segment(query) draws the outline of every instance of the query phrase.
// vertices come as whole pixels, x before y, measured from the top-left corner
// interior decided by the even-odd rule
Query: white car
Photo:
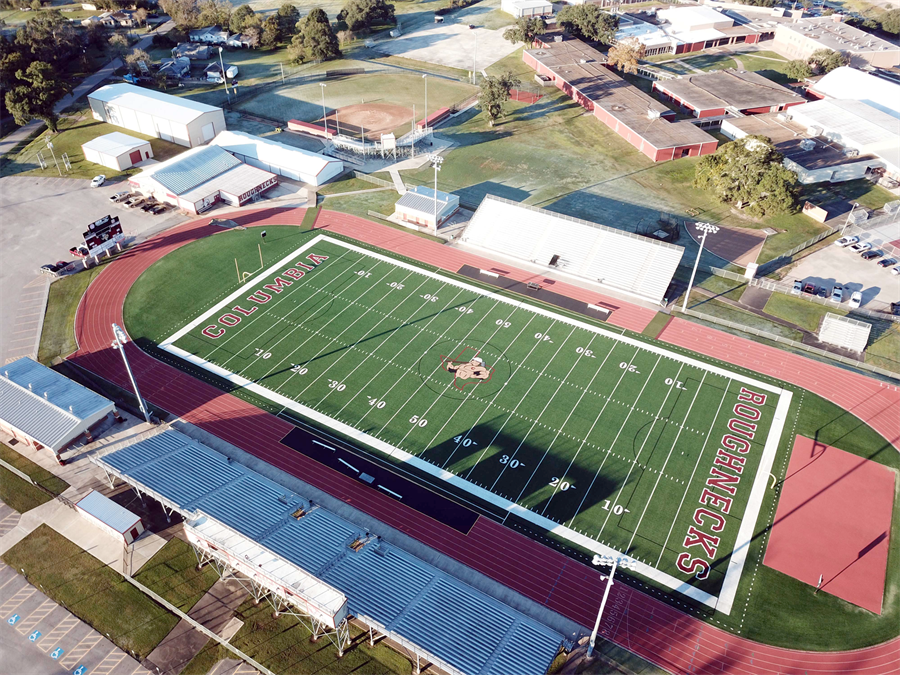
[[[855,253],[861,253],[867,251],[872,248],[872,244],[865,242],[867,243],[857,243],[850,246],[849,250]]]
[[[849,306],[852,308],[859,308],[861,304],[862,299],[862,295],[860,291],[856,291],[852,293],[849,302]]]
[[[896,266],[891,269],[891,274],[896,275],[900,275],[900,265]]]
[[[91,180],[90,187],[95,188],[101,186],[106,180],[106,175],[98,175]]]
[[[859,236],[850,236],[848,237],[842,237],[835,241],[834,245],[841,247],[845,247],[859,242]]]

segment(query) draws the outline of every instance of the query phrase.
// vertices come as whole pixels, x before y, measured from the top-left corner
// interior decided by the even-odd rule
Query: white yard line
[[[566,375],[561,381],[551,397],[550,396],[540,414],[533,418],[532,425],[522,437],[517,447],[510,456],[510,461],[506,463],[492,485],[490,489],[493,490],[502,477],[512,461],[525,443],[528,437],[537,425],[547,410],[562,387],[566,378],[568,377],[582,358],[583,354],[580,354],[570,368]],[[563,349],[575,331],[574,327],[568,336],[562,342],[554,355],[547,363],[541,373],[526,393],[522,398],[522,402],[524,402],[531,390],[540,380],[549,365]],[[546,455],[547,450],[538,463],[538,467]],[[518,497],[513,501],[518,502]],[[515,410],[518,411],[518,405]]]
[[[724,389],[722,398],[711,423],[703,445],[699,453],[690,477],[687,482],[681,501],[678,508],[675,512],[669,532],[664,542],[658,559],[656,565],[658,567],[664,554],[670,537],[688,492],[692,485],[694,476],[711,437],[712,430],[715,425],[722,408],[724,401],[728,394],[728,390],[731,384],[731,380],[729,380]]]
[[[636,462],[631,464],[625,478],[621,483],[620,487],[616,494],[615,498],[611,500],[609,511],[597,536],[599,538],[602,534],[610,518],[613,514],[619,498],[627,485],[631,474],[640,458],[647,443],[650,439],[659,417],[663,410],[674,387],[670,387],[654,418],[649,430],[641,445],[635,458]],[[641,394],[651,379],[660,360],[658,360],[648,377],[642,388]],[[632,409],[622,426],[619,433],[623,430],[627,422],[631,415]],[[683,363],[680,367],[675,379],[677,379],[683,368]]]
[[[704,372],[700,382],[697,386],[695,393],[688,410],[686,412],[682,423],[671,446],[663,465],[658,474],[652,490],[645,503],[644,508],[635,527],[626,550],[630,549],[633,543],[642,521],[647,511],[667,465],[676,446],[701,389],[707,373]],[[677,518],[677,511],[673,518],[673,523]]]

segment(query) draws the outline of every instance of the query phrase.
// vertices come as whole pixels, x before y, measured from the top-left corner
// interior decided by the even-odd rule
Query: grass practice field
[[[322,235],[313,238],[214,305],[161,343],[161,347],[279,405],[282,413],[302,415],[456,485],[483,500],[530,521],[593,553],[625,552],[638,563],[639,573],[728,614],[742,572],[747,540],[751,539],[791,398],[789,392],[581,321],[489,292]]]

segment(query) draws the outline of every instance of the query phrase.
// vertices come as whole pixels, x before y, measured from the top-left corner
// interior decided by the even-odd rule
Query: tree
[[[491,127],[497,119],[504,116],[503,104],[509,99],[511,90],[520,85],[520,79],[508,71],[499,77],[488,76],[481,81],[478,105],[479,109],[486,113]]]
[[[108,44],[113,54],[118,58],[123,58],[127,52],[130,46],[129,40],[125,34],[117,33],[111,36],[108,41]]]
[[[350,0],[337,15],[337,20],[345,22],[350,31],[362,31],[377,25],[396,24],[394,5],[382,0]]]
[[[61,68],[66,66],[81,50],[81,40],[72,23],[56,10],[42,12],[29,20],[25,25],[16,32],[15,44],[17,48],[29,57],[29,61],[41,61]]]
[[[773,7],[777,4],[777,0],[739,0],[742,4],[746,4],[752,6]]]
[[[56,132],[58,119],[55,109],[56,103],[63,98],[69,89],[64,80],[58,77],[49,63],[35,61],[30,64],[26,70],[19,70],[15,77],[22,83],[7,91],[5,97],[6,108],[12,114],[16,124],[23,126],[35,118],[45,122],[50,131]]]
[[[316,60],[327,60],[335,58],[341,55],[338,42],[327,16],[321,8],[315,8],[298,23],[298,31],[287,50],[293,61]]]
[[[280,25],[276,15],[269,15],[262,24],[262,34],[260,42],[261,46],[265,49],[270,49],[276,47],[278,43],[282,41],[282,34]]]
[[[231,32],[240,34],[244,31],[245,27],[252,24],[251,17],[255,17],[255,14],[253,10],[250,6],[245,4],[239,7],[231,13],[229,27]]]
[[[542,17],[522,17],[517,20],[515,25],[504,32],[503,38],[515,44],[521,42],[526,44],[527,48],[531,49],[536,37],[546,32],[546,24]]]
[[[788,62],[785,68],[785,75],[793,81],[801,82],[812,75],[812,70],[807,62],[803,60],[793,60]]]
[[[251,23],[245,24],[244,30],[242,34],[242,40],[247,44],[249,48],[257,48],[261,45],[263,33],[262,27],[257,18],[255,23]]]
[[[900,9],[892,9],[881,16],[881,29],[886,32],[895,35],[900,34]]]
[[[762,216],[789,212],[794,206],[797,195],[797,175],[783,166],[783,157],[775,148],[772,142],[764,136],[748,136],[742,139],[721,145],[715,154],[702,157],[695,170],[694,186],[710,192],[720,201],[727,204],[748,203],[748,211],[753,215]]]
[[[196,28],[200,25],[199,20],[199,8],[196,0],[159,0],[159,4],[165,12],[175,23],[177,27],[184,30]]]
[[[611,65],[626,73],[637,73],[639,65],[639,61],[645,57],[645,47],[637,38],[633,37],[619,41],[608,50],[607,62]]]
[[[619,22],[618,18],[600,9],[597,5],[590,4],[564,6],[557,16],[557,23],[575,37],[589,41],[596,41],[606,44],[612,44]]]
[[[138,8],[134,13],[134,18],[138,25],[142,26],[145,24],[149,14],[148,10],[144,8]]]
[[[297,30],[296,25],[300,18],[300,13],[296,6],[289,3],[284,3],[277,11],[275,15],[279,24],[280,32],[283,40],[293,35]]]
[[[827,73],[839,67],[847,65],[849,61],[842,53],[825,48],[812,52],[809,58],[809,64],[815,68],[817,72],[823,73]]]
[[[145,51],[141,49],[133,49],[125,58],[125,63],[131,73],[137,74],[141,72],[138,62],[142,61],[149,67],[152,60],[149,54]]]
[[[198,25],[205,26],[219,26],[223,28],[228,28],[230,24],[232,12],[230,3],[225,0],[203,0],[198,6],[199,13],[198,20]]]

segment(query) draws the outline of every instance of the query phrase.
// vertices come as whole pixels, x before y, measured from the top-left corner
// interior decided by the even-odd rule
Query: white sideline
[[[780,396],[773,419],[719,596],[712,595],[640,561],[635,561],[634,569],[643,576],[725,614],[730,614],[764,497],[769,473],[773,464],[792,398],[791,392],[731,371],[617,333],[458,281],[395,259],[320,234],[273,265],[158,345],[166,351],[203,368],[247,390],[259,395],[377,450],[411,465],[424,472],[445,481],[594,553],[602,555],[621,555],[616,550],[484,489],[394,446],[218,366],[175,346],[174,342],[270,275],[319,242],[324,241],[435,279],[444,283],[490,297],[495,300],[591,332],[603,335],[632,346],[754,387]]]

